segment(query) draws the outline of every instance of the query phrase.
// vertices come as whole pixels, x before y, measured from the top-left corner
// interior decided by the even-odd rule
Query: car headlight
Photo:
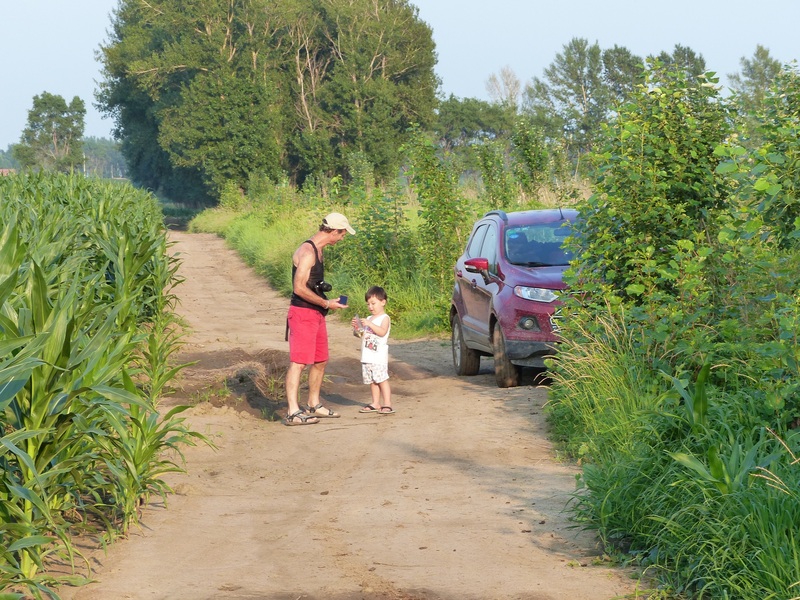
[[[557,300],[558,296],[553,290],[541,288],[522,286],[516,286],[514,289],[514,294],[521,298],[538,302],[549,303]]]

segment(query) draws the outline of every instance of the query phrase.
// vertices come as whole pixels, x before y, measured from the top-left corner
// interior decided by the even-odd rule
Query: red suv
[[[555,354],[554,343],[558,341],[556,319],[559,304],[558,293],[564,289],[563,274],[572,256],[562,248],[562,241],[571,233],[570,224],[578,217],[575,209],[548,209],[514,212],[490,211],[475,224],[464,252],[455,265],[455,282],[450,310],[451,338],[454,367],[458,375],[475,375],[480,370],[480,356],[493,356],[498,387],[518,386],[520,366],[544,368],[544,358]]]

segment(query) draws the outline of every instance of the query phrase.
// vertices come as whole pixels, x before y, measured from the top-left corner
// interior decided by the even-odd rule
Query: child
[[[360,319],[354,318],[351,323],[355,330],[363,329],[361,346],[362,378],[364,384],[369,384],[372,398],[372,402],[360,409],[361,413],[393,414],[388,371],[388,338],[391,325],[390,318],[385,312],[387,297],[385,290],[378,286],[372,286],[364,296],[371,316],[366,319]],[[383,400],[381,404],[381,395]]]

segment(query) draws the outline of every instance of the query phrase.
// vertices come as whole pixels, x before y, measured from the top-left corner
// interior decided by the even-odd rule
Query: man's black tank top
[[[317,290],[316,285],[320,282],[324,280],[324,265],[319,256],[319,253],[314,243],[310,240],[304,241],[313,247],[315,256],[315,263],[311,268],[307,287],[314,293],[324,299],[328,299],[324,293]],[[291,298],[290,304],[294,306],[313,309],[324,315],[328,314],[328,310],[318,305],[309,303],[293,292]],[[293,286],[297,267],[293,264],[292,271],[292,278]]]

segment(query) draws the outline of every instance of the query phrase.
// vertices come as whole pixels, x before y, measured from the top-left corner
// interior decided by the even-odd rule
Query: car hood
[[[565,289],[566,286],[563,280],[563,273],[569,267],[565,266],[531,267],[523,267],[515,265],[507,265],[504,270],[504,281],[506,285],[536,287],[557,290]]]

